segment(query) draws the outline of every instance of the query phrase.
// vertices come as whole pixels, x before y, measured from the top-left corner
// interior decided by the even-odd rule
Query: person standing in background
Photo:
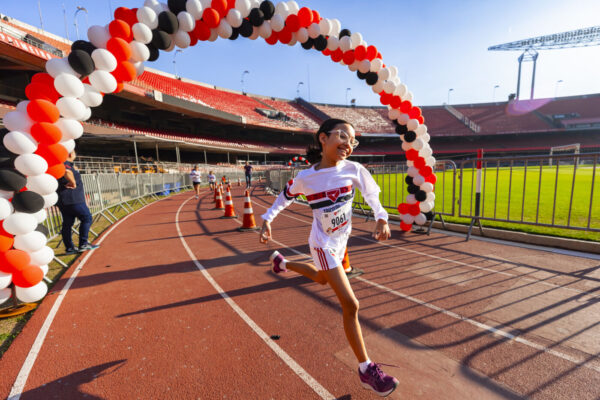
[[[249,188],[251,187],[251,176],[253,167],[247,162],[246,162],[245,166],[244,166],[246,182],[246,187]]]
[[[201,181],[201,172],[199,166],[200,165],[195,165],[190,174],[190,177],[192,181],[195,192],[195,198],[197,199],[199,198]]]
[[[216,178],[215,174],[214,176],[212,169],[210,172],[209,170],[208,180],[209,184],[209,188],[213,191],[215,190]]]

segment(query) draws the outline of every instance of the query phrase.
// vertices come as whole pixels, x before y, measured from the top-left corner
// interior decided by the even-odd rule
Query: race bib
[[[343,227],[347,225],[350,221],[352,214],[352,202],[348,202],[340,208],[329,212],[324,212],[321,216],[321,225],[324,232],[329,235],[333,235],[339,233]]]

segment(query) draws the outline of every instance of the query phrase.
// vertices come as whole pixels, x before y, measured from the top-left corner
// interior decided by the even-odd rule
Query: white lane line
[[[549,348],[519,336],[516,336],[502,330],[480,322],[421,300],[389,288],[385,286],[358,276],[356,279],[389,293],[431,309],[458,320],[468,323],[488,332],[499,335],[507,339],[515,341],[538,350],[555,356],[578,365],[600,372],[600,366],[588,364],[586,358],[572,356]],[[271,239],[271,241],[299,255],[309,256],[278,241]],[[280,215],[284,215],[288,218],[294,219],[309,225],[308,221],[299,219],[282,212]],[[386,243],[373,241],[371,242],[390,246]],[[371,241],[368,238],[363,240]],[[256,205],[267,208],[259,204]],[[390,247],[400,248],[396,246]]]
[[[323,399],[332,399],[336,397],[330,393],[277,344],[254,322],[220,286],[212,277],[202,264],[198,261],[182,234],[179,224],[179,215],[181,210],[187,202],[193,198],[190,198],[183,202],[179,208],[175,217],[176,227],[179,237],[184,247],[190,258],[206,279],[223,298],[227,303],[239,316],[273,351],[278,356],[315,392]]]
[[[27,380],[39,353],[52,323],[68,291],[72,285],[75,279],[93,253],[93,251],[89,251],[76,268],[73,273],[59,294],[38,334],[12,387],[8,400],[19,400],[25,386]],[[117,227],[131,216],[151,205],[159,201],[155,201],[129,214],[118,221],[98,240],[97,244],[101,244],[109,235]]]

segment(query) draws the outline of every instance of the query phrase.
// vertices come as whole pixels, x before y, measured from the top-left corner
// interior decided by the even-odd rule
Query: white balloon
[[[182,11],[177,14],[177,18],[179,23],[179,30],[181,30],[185,32],[190,32],[194,29],[195,25],[195,21],[193,16],[189,13],[185,11]]]
[[[217,26],[217,31],[218,35],[222,38],[227,39],[232,35],[232,28],[226,20],[227,19],[221,19],[221,20],[218,27]]]
[[[201,3],[203,8],[206,9],[210,7],[211,7],[212,1],[213,0],[200,0]]]
[[[70,153],[74,150],[76,145],[74,140],[72,139],[68,139],[70,140],[67,140],[59,143],[66,149],[68,153]]]
[[[27,178],[27,185],[26,185],[28,189],[41,195],[47,195],[55,192],[58,187],[58,181],[52,175],[46,174],[39,174],[41,175],[29,176]]]
[[[62,73],[55,77],[54,84],[55,89],[63,96],[68,97],[79,97],[83,94],[84,90],[83,83],[76,77],[70,74]]]
[[[407,175],[408,175],[413,178],[419,174],[419,172],[417,168],[413,166],[407,169]]]
[[[143,62],[140,61],[140,62],[133,63],[134,68],[135,66],[136,72],[136,76],[140,76],[144,71],[144,66]]]
[[[348,36],[344,36],[339,40],[340,48],[343,52],[344,52],[348,51],[352,49],[352,42],[350,37]]]
[[[404,100],[412,102],[413,100],[413,93],[410,91],[408,91],[405,95],[403,99]]]
[[[419,124],[418,120],[414,119],[409,119],[406,125],[407,125],[407,129],[410,131],[413,131],[417,129]]]
[[[44,173],[48,168],[48,164],[44,158],[36,154],[24,154],[17,157],[14,162],[15,167],[18,171],[27,176],[32,175],[38,175]]]
[[[2,198],[0,196],[0,220],[4,220],[7,217],[13,213],[14,209],[11,203],[8,199]]]
[[[56,204],[58,200],[58,196],[56,192],[41,196],[44,198],[44,208],[48,208]]]
[[[94,25],[89,28],[87,33],[89,39],[92,44],[98,48],[106,48],[107,41],[111,38],[109,31],[104,26]],[[138,12],[139,14],[139,9]]]
[[[253,27],[253,32],[249,38],[248,39],[252,40],[256,40],[259,36],[259,32],[257,27]]]
[[[315,39],[321,34],[321,32],[319,24],[315,23],[312,23],[308,28],[308,34],[310,38]]]
[[[422,135],[421,138],[425,143],[429,143],[430,139],[430,135],[427,133],[426,133]]]
[[[418,151],[422,149],[424,145],[423,141],[419,138],[416,138],[412,143],[413,148]]]
[[[199,0],[187,0],[186,5],[186,11],[192,15],[195,20],[200,20],[202,17],[202,13],[203,15],[204,8],[202,4]]]
[[[384,91],[389,94],[392,94],[394,91],[396,86],[394,83],[394,82],[387,80],[384,84]]]
[[[393,78],[397,78],[398,70],[398,68],[396,66],[392,65],[393,66],[388,66],[388,68],[390,71],[391,77]]]
[[[355,32],[351,34],[351,39],[353,48],[355,48],[361,44],[363,39],[361,34],[359,32]]]
[[[389,70],[386,66],[385,68],[381,68],[378,72],[378,76],[380,80],[381,79],[385,81],[389,79],[391,75]]]
[[[42,281],[37,284],[33,286],[28,288],[23,288],[15,285],[15,293],[17,298],[22,302],[27,303],[31,303],[36,302],[44,298],[48,291],[48,287],[44,281]]]
[[[337,19],[332,19],[331,22],[332,27],[330,32],[330,36],[334,36],[339,37],[339,34],[341,30],[341,22]]]
[[[249,0],[236,0],[235,3],[235,7],[240,13],[242,17],[243,18],[247,18],[251,10],[251,4]]]
[[[44,274],[44,276],[46,276],[48,272],[49,269],[48,265],[41,265],[43,266],[39,266],[42,270]]]
[[[43,248],[35,252],[30,253],[31,260],[31,264],[39,266],[49,264],[52,260],[54,256],[54,252],[49,246],[44,246]]]
[[[90,84],[99,91],[105,93],[111,93],[115,91],[117,87],[117,82],[113,75],[106,71],[100,70],[96,70],[89,75]]]
[[[36,219],[39,225],[40,224],[47,218],[47,214],[46,210],[42,208],[42,209],[37,212],[32,214]]]
[[[287,2],[288,9],[290,14],[297,14],[300,8],[299,7],[296,1],[292,0],[291,0]]]
[[[396,88],[394,92],[394,95],[401,97],[404,101],[404,96],[405,96],[407,92],[407,88],[405,84],[404,83],[400,83],[400,84],[396,86]]]
[[[419,155],[424,158],[426,159],[432,155],[432,151],[431,147],[427,146],[425,147],[419,151]]]
[[[403,214],[401,217],[402,221],[407,224],[412,224],[414,223],[415,217],[410,214]]]
[[[10,297],[11,293],[11,292],[10,288],[6,289],[10,284],[12,281],[12,275],[13,274],[9,273],[0,272],[0,288],[2,288],[2,292],[0,294],[0,304],[6,301]]]
[[[243,19],[240,11],[234,8],[233,8],[228,11],[228,13],[226,17],[227,22],[234,28],[238,28],[242,25]],[[265,21],[266,24],[269,21]]]
[[[426,202],[421,202],[419,205],[421,211],[425,213],[426,213],[432,210],[433,208],[433,204],[432,202],[424,201]]]
[[[419,186],[425,182],[425,178],[419,174],[418,174],[414,177],[413,178],[413,184]]]
[[[12,191],[8,191],[0,190],[0,198],[6,199],[8,200],[12,198],[14,194],[14,192]]]
[[[377,72],[381,69],[383,65],[383,61],[381,59],[377,58],[376,58],[372,61],[371,62],[370,71],[373,72]]]
[[[289,14],[289,9],[286,3],[282,1],[275,6],[275,13],[276,15],[280,15],[285,19]],[[236,3],[236,8],[238,8],[237,5],[237,0]]]
[[[328,36],[330,33],[332,26],[332,25],[329,19],[325,18],[323,18],[319,23],[320,32],[325,36]]]
[[[421,185],[420,184],[420,189],[428,193],[428,192],[432,192],[434,188],[433,184],[429,182],[426,182]]]
[[[361,73],[365,74],[369,72],[371,64],[369,60],[365,59],[361,61],[360,60],[358,69]]]
[[[46,245],[47,240],[46,236],[42,233],[38,231],[34,231],[23,235],[16,235],[14,238],[14,248],[20,250],[30,253],[40,250]]]
[[[292,37],[290,41],[287,45],[290,46],[294,46],[298,41],[296,32],[294,32],[293,34],[292,32]]]
[[[380,80],[378,80],[372,87],[373,92],[377,94],[381,93],[383,91],[384,85],[384,81]]]
[[[397,109],[390,109],[388,113],[388,118],[391,120],[395,120],[399,117],[400,113],[401,112]]]
[[[20,101],[16,106],[16,111],[21,112],[27,114],[27,110],[28,104],[31,102],[28,100],[23,100],[25,101]]]
[[[422,212],[415,217],[415,223],[418,225],[424,225],[427,221],[426,217]]]
[[[174,35],[174,40],[173,40],[176,46],[183,49],[189,47],[190,43],[191,43],[191,39],[188,33],[182,30],[178,30]],[[224,20],[220,22],[226,22]],[[135,60],[138,61],[143,61],[141,60]],[[148,52],[148,57],[149,55],[149,50]]]
[[[135,40],[129,43],[132,54],[131,59],[135,62],[143,62],[148,60],[150,56],[150,52],[148,48],[144,43]],[[187,33],[183,32],[188,38],[188,47],[189,45],[189,36]],[[177,41],[177,34],[175,39]],[[178,33],[182,31],[178,31]]]
[[[55,103],[60,113],[64,118],[80,120],[85,114],[85,104],[76,98],[72,97],[62,97]]]
[[[399,124],[403,125],[407,125],[409,118],[408,114],[402,113],[401,113],[397,120]]]
[[[137,9],[136,15],[139,23],[146,25],[150,30],[158,28],[158,15],[154,9],[147,6],[145,6]]]
[[[302,28],[299,29],[297,33],[297,39],[302,43],[306,42],[309,38],[309,34],[307,29],[302,27]]]
[[[84,113],[80,119],[77,120],[79,121],[87,121],[91,116],[92,115],[91,108],[87,106],[85,106],[85,110]]]
[[[408,151],[408,150],[412,149],[412,144],[408,142],[403,141],[401,147],[404,152]]]
[[[271,19],[270,22],[272,30],[276,32],[280,32],[285,26],[285,22],[283,17],[279,14],[275,14]],[[283,3],[278,3],[281,4]]]
[[[360,62],[356,61],[349,65],[348,66],[349,70],[354,72],[358,70],[359,63]]]
[[[26,112],[16,111],[13,111],[6,113],[3,119],[3,123],[6,128],[10,131],[14,131],[29,132],[31,127],[35,123],[31,119]]]
[[[417,201],[414,194],[408,194],[406,197],[406,203],[410,204],[414,204],[418,202]]]
[[[64,73],[72,75],[76,77],[80,77],[80,75],[72,69],[68,62],[67,58],[52,58],[46,62],[45,68],[48,73],[54,78],[55,78],[59,75]]]
[[[103,97],[101,93],[95,88],[88,84],[83,84],[84,88],[84,92],[80,97],[79,95],[79,100],[84,104],[89,107],[96,107],[100,105],[103,101]],[[64,134],[63,129],[60,130],[63,131],[63,136]],[[56,124],[58,125],[59,120]],[[72,119],[68,121],[73,121]]]
[[[152,39],[152,31],[146,24],[138,22],[132,26],[132,31],[134,39],[144,44],[150,43]]]
[[[327,49],[331,50],[329,51],[334,51],[338,49],[340,46],[340,42],[338,38],[334,36],[329,36],[329,37],[327,40]]]
[[[426,158],[426,165],[431,166],[433,169],[434,165],[435,167],[436,161],[435,157],[431,156]]]
[[[11,131],[6,134],[3,138],[3,143],[6,148],[10,151],[15,154],[30,154],[34,152],[37,148],[37,141],[34,140],[29,133],[27,133],[16,131]]]
[[[258,29],[259,30],[259,34],[262,38],[266,39],[268,38],[272,35],[272,31],[271,24],[268,22],[270,21],[264,21]]]
[[[90,54],[94,62],[96,70],[100,70],[110,72],[117,68],[117,61],[113,54],[109,51],[105,49],[96,49]]]
[[[432,202],[432,204],[435,200],[436,196],[434,192],[427,192],[427,197],[426,201],[428,202]]]
[[[72,119],[61,118],[54,124],[62,131],[62,136],[61,140],[73,139],[77,139],[82,136],[83,132],[83,127],[81,123]],[[97,91],[98,90],[90,86],[90,91],[93,90]]]
[[[35,218],[30,214],[19,212],[14,212],[14,213],[5,218],[2,224],[3,228],[9,233],[13,235],[20,235],[28,233],[34,231],[37,226],[37,222]]]
[[[425,134],[427,131],[427,126],[423,124],[420,124],[415,131],[415,134],[416,132],[417,136],[421,136]]]
[[[414,166],[414,162],[410,160],[407,160],[406,163],[407,167],[409,167]]]

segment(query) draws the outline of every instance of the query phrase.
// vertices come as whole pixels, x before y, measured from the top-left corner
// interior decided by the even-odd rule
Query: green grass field
[[[507,229],[540,234],[596,241],[600,241],[600,232],[594,232],[586,229],[600,229],[600,169],[596,169],[595,176],[593,167],[568,165],[553,166],[503,167],[489,165],[482,175],[482,189],[481,216],[502,221],[481,220],[483,226]],[[476,169],[462,169],[462,180],[459,169],[454,177],[454,171],[436,172],[438,179],[435,190],[436,198],[436,211],[451,214],[451,216],[444,216],[444,221],[468,224],[475,211],[475,191]],[[373,175],[382,190],[381,196],[382,204],[392,213],[397,214],[396,206],[405,200],[406,194],[405,174],[391,173]],[[543,226],[529,225],[525,223],[547,224],[553,226]],[[582,229],[564,229],[559,226],[568,226]],[[355,201],[363,201],[359,193]]]

